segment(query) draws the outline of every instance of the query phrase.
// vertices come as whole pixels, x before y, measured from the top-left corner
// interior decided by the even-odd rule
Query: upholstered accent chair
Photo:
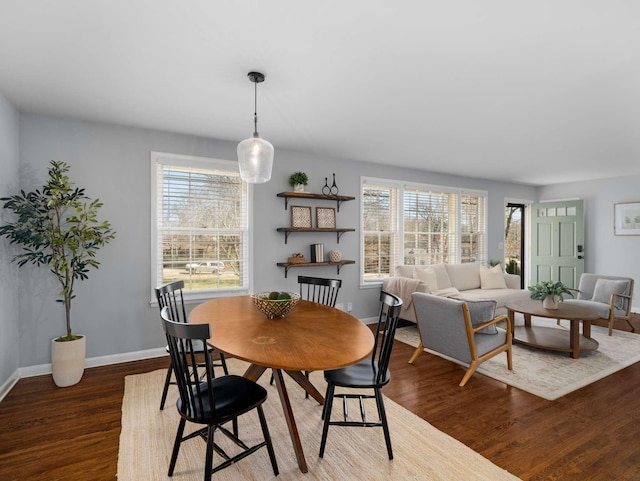
[[[481,363],[498,354],[506,352],[508,369],[512,370],[511,330],[512,326],[505,315],[495,316],[496,302],[492,300],[478,301],[468,301],[415,292],[412,296],[421,342],[408,362],[412,364],[425,348],[433,352],[458,361],[469,366],[459,385],[464,386]],[[506,330],[495,325],[503,320]]]
[[[564,299],[564,302],[588,307],[597,311],[601,320],[607,321],[609,337],[612,335],[614,321],[621,320],[626,321],[634,333],[635,329],[630,321],[630,317],[634,283],[634,279],[626,277],[603,275],[588,273],[583,273],[580,278],[578,289],[574,291],[575,299]]]

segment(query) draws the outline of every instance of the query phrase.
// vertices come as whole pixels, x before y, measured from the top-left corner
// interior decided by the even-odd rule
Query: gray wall
[[[540,201],[573,198],[584,198],[585,214],[585,272],[633,277],[636,282],[634,292],[634,312],[640,311],[640,236],[614,236],[614,204],[628,202],[640,202],[640,176],[628,176],[587,182],[579,182],[543,187],[539,189],[539,197]]]
[[[19,320],[18,297],[19,293],[17,280],[18,276],[16,265],[9,263],[15,251],[3,237],[0,241],[0,386],[19,368],[18,354]],[[8,102],[0,92],[0,198],[17,192],[19,175],[18,171],[19,159],[19,115],[15,108]],[[6,217],[4,209],[0,209],[0,223],[4,224]]]
[[[152,287],[150,283],[150,150],[225,159],[236,159],[235,143],[148,130],[50,117],[22,114],[20,122],[20,185],[26,189],[37,187],[45,180],[49,160],[65,160],[72,166],[71,177],[78,185],[86,188],[87,194],[104,202],[101,216],[111,221],[117,233],[117,239],[99,252],[100,269],[91,273],[89,281],[79,284],[72,311],[73,331],[88,335],[87,356],[92,357],[156,348],[164,345],[156,308],[149,305]],[[345,234],[338,245],[333,234],[292,234],[285,246],[284,235],[276,232],[275,227],[289,225],[289,210],[284,211],[284,201],[274,194],[290,189],[286,181],[293,170],[304,170],[310,176],[309,191],[319,192],[326,177],[335,172],[340,194],[359,196],[360,175],[485,190],[489,190],[489,257],[502,257],[497,247],[503,236],[503,205],[505,197],[535,198],[535,188],[343,160],[323,158],[308,154],[281,150],[277,146],[272,181],[254,187],[254,290],[297,289],[297,274],[336,276],[334,268],[300,268],[289,271],[289,278],[285,280],[283,270],[275,265],[297,251],[308,252],[308,244],[324,242],[326,251],[336,248],[342,250],[344,258],[359,260],[359,236],[357,232]],[[49,341],[63,331],[63,312],[59,305],[53,302],[56,289],[52,279],[33,269],[21,269],[20,286],[31,295],[21,297],[19,311],[23,329],[20,336],[20,367],[49,363]],[[353,315],[362,318],[375,316],[379,289],[359,289],[358,265],[342,267],[340,275],[344,282],[339,302],[353,302]],[[359,200],[343,203],[336,222],[341,227],[359,227]],[[299,201],[301,205],[320,205]]]

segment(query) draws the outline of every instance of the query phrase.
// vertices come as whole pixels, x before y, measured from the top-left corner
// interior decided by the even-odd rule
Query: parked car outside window
[[[223,261],[201,261],[203,262],[190,263],[185,266],[187,270],[192,274],[205,273],[218,273],[224,271],[225,266]]]

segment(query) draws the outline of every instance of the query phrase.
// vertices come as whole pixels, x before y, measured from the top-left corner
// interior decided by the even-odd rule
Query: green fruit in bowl
[[[280,292],[276,291],[271,291],[268,297],[269,300],[276,300],[279,298],[280,294]]]
[[[289,300],[291,299],[291,295],[290,294],[286,292],[281,292],[283,293],[279,293],[278,298],[278,300]]]

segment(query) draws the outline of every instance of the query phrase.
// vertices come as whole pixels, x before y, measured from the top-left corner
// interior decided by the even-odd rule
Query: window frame
[[[395,189],[396,203],[396,211],[392,214],[397,222],[394,238],[391,242],[395,247],[390,264],[389,276],[392,276],[395,266],[404,264],[405,236],[405,191],[411,191],[432,192],[438,194],[451,194],[455,196],[455,226],[449,226],[449,232],[453,239],[453,243],[450,247],[448,255],[452,256],[453,262],[448,263],[460,264],[462,259],[462,237],[468,232],[463,230],[463,209],[462,200],[464,196],[482,197],[480,225],[484,228],[483,232],[478,229],[477,236],[480,240],[477,263],[486,262],[488,251],[488,191],[412,182],[403,182],[395,180],[369,177],[361,177],[360,182],[360,264],[359,275],[361,288],[371,288],[380,286],[385,276],[371,279],[365,279],[365,256],[364,201],[365,197],[364,192],[367,185]]]
[[[159,237],[158,226],[158,202],[161,195],[161,166],[170,166],[210,170],[224,171],[238,173],[238,164],[234,161],[212,158],[152,151],[150,155],[151,227],[151,258],[150,275],[151,283],[150,304],[156,304],[155,288],[163,284],[162,274],[159,268],[159,263],[162,256],[162,241]],[[253,280],[253,237],[252,233],[253,217],[253,186],[243,182],[246,193],[246,225],[244,229],[246,245],[244,262],[246,266],[246,280],[242,286],[188,290],[183,291],[185,303],[232,295],[242,295],[251,292]]]

